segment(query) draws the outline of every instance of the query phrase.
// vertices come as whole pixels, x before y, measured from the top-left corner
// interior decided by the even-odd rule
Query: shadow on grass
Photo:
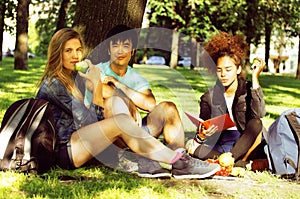
[[[101,167],[87,168],[81,168],[73,171],[69,171],[57,169],[52,171],[48,174],[39,177],[29,178],[20,186],[20,191],[25,194],[25,198],[30,197],[39,196],[45,198],[101,198],[102,195],[105,198],[112,198],[119,197],[122,195],[132,195],[139,194],[140,191],[146,188],[157,194],[164,194],[167,192],[164,186],[164,179],[147,179],[138,177],[136,174],[130,174],[108,168],[109,167],[99,166]],[[110,194],[105,196],[102,194]]]

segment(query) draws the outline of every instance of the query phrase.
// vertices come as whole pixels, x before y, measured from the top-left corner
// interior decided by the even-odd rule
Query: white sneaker
[[[193,139],[189,139],[191,140],[188,140],[185,146],[187,153],[193,155],[195,150],[199,147],[197,146],[200,146],[200,144]]]

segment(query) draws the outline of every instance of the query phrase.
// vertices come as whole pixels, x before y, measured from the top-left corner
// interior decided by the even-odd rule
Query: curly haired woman
[[[258,78],[265,64],[262,59],[256,58],[257,61],[253,64],[252,73],[252,82],[245,79],[243,68],[243,60],[246,56],[247,45],[242,35],[232,35],[228,33],[221,32],[204,45],[204,49],[212,59],[214,64],[210,65],[208,69],[216,74],[217,80],[214,86],[201,96],[200,101],[200,118],[205,120],[228,113],[233,121],[235,122],[236,126],[220,132],[214,125],[207,129],[200,125],[198,132],[192,142],[190,150],[192,155],[201,159],[215,158],[226,152],[231,152],[235,161],[235,166],[245,166],[250,162],[242,160],[252,146],[262,131],[263,127],[261,119],[265,114],[265,104],[262,90],[260,86]],[[249,160],[264,158],[263,148],[259,145],[251,154],[248,159]],[[265,166],[255,169],[254,163],[252,169],[257,170],[265,169]]]

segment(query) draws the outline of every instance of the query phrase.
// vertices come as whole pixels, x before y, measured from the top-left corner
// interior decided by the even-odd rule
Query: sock
[[[178,153],[185,153],[186,151],[186,149],[184,148],[177,148],[175,151]]]
[[[172,165],[173,164],[183,156],[183,153],[179,152],[177,152],[177,154],[173,159],[170,164]]]

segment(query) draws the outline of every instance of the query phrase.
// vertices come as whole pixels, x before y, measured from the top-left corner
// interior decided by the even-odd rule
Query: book
[[[185,113],[187,116],[197,128],[201,124],[203,124],[205,128],[206,129],[207,129],[211,126],[214,125],[218,127],[218,130],[219,132],[235,126],[235,124],[230,117],[228,113],[223,115],[218,116],[204,121],[204,120],[188,112],[185,112]]]

